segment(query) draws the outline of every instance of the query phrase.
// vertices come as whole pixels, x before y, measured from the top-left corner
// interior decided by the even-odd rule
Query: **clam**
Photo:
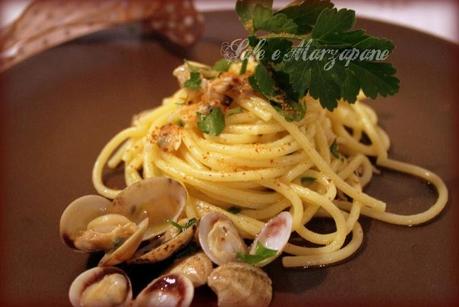
[[[134,222],[139,223],[148,216],[149,220],[149,225],[143,237],[144,241],[150,239],[165,232],[170,225],[166,222],[169,220],[176,221],[182,212],[185,206],[187,198],[187,193],[184,187],[178,182],[172,179],[165,177],[155,177],[142,180],[131,185],[125,189],[114,199],[109,211],[113,213],[124,215]]]
[[[146,245],[138,250],[131,261],[131,262],[136,263],[153,263],[158,262],[164,260],[187,245],[192,239],[194,235],[196,228],[196,224],[193,224],[189,227],[180,231],[174,226],[169,225],[169,232],[168,230],[160,240],[160,245],[156,246],[158,243],[158,239],[153,239]],[[191,220],[184,220],[183,223],[184,224]]]
[[[186,307],[190,305],[194,295],[194,288],[192,282],[185,276],[177,274],[166,274],[154,280],[141,291],[134,302],[134,307],[147,307],[151,306],[174,307]]]
[[[69,297],[71,304],[75,307],[91,306],[92,307],[124,307],[130,306],[132,299],[132,289],[130,281],[126,274],[120,269],[113,267],[97,267],[81,273],[72,283],[69,290]]]
[[[103,251],[111,250],[121,242],[124,242],[139,231],[140,223],[148,218],[148,227],[142,230],[142,240],[149,239],[165,231],[169,225],[166,220],[176,221],[184,208],[187,196],[186,191],[180,183],[164,177],[158,177],[140,181],[128,187],[111,202],[103,197],[95,195],[89,195],[78,198],[68,205],[61,216],[60,225],[60,235],[65,244],[74,249],[86,252]]]
[[[250,248],[249,254],[253,255],[256,254],[257,247],[260,243],[264,247],[276,251],[276,254],[257,263],[255,265],[259,266],[263,266],[271,262],[278,256],[281,254],[290,237],[292,226],[292,215],[288,212],[285,211],[280,213],[266,223],[258,235],[257,235]]]
[[[70,203],[66,208],[63,213],[60,220],[60,235],[65,244],[74,249],[87,252],[91,252],[101,250],[105,250],[111,246],[106,242],[107,234],[118,225],[113,224],[110,230],[104,227],[102,235],[99,239],[96,234],[97,230],[93,228],[88,233],[87,237],[89,241],[78,240],[84,233],[91,222],[108,213],[108,209],[112,203],[108,200],[98,195],[87,195],[79,198]],[[95,223],[94,227],[101,227]]]
[[[272,298],[272,284],[270,279],[266,273],[259,268],[245,263],[235,262],[231,262],[222,265],[213,270],[208,279],[208,286],[218,295],[218,306],[223,307],[229,306],[248,307],[262,307],[269,306]]]
[[[120,241],[116,242],[115,246],[105,254],[99,263],[99,266],[112,266],[123,262],[131,258],[135,253],[137,249],[140,245],[142,241],[144,233],[147,229],[148,225],[148,218],[145,218],[139,225],[137,230],[127,239],[124,242]]]
[[[179,261],[166,271],[167,273],[180,274],[188,278],[192,282],[194,287],[198,287],[204,285],[207,281],[208,277],[212,271],[212,263],[208,257],[203,252],[199,252],[195,254],[185,258]]]
[[[60,221],[60,233],[63,240],[67,245],[77,250],[88,252],[101,251],[106,251],[105,255],[100,261],[99,265],[104,266],[112,266],[131,258],[141,243],[144,234],[149,224],[147,217],[138,225],[125,216],[120,214],[110,213],[111,202],[104,198],[96,195],[88,195],[79,198],[74,201],[65,209]]]
[[[198,233],[199,242],[203,250],[206,254],[215,264],[220,265],[229,262],[234,261],[239,253],[246,253],[247,248],[244,242],[240,236],[236,228],[229,218],[222,214],[214,212],[212,212],[203,216],[199,224]]]

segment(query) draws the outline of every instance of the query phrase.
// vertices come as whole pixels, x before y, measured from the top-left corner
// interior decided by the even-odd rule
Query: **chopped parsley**
[[[191,71],[190,74],[190,78],[184,83],[184,87],[187,88],[194,90],[196,90],[200,88],[201,84],[201,74],[197,71]]]
[[[340,157],[339,149],[339,145],[335,142],[337,141],[335,139],[334,141],[330,146],[330,152],[333,156],[334,157],[337,159],[341,158]]]
[[[197,222],[196,218],[191,218],[183,225],[180,224],[171,220],[167,220],[167,224],[168,223],[175,227],[180,231],[178,232],[182,232],[184,231],[190,227],[197,223]]]
[[[276,256],[277,252],[276,250],[269,249],[264,246],[259,242],[257,242],[256,248],[254,254],[246,254],[238,253],[237,255],[237,259],[243,262],[245,262],[252,265],[256,265],[264,261],[265,260],[270,258]]]
[[[231,65],[231,63],[229,60],[223,59],[221,59],[215,63],[212,68],[215,71],[220,72],[224,72],[228,71]]]
[[[213,107],[208,114],[197,113],[198,118],[197,125],[200,130],[205,133],[211,135],[216,136],[220,134],[224,130],[225,126],[225,122],[224,115],[221,110],[217,107]]]

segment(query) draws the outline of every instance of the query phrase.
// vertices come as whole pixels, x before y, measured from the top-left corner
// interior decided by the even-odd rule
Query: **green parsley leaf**
[[[273,14],[272,7],[272,0],[238,0],[236,4],[236,11],[245,28],[252,33],[256,32],[260,30],[276,33],[297,33],[297,24],[285,14],[281,13]]]
[[[321,64],[314,61],[311,66],[311,73],[310,71],[311,78],[309,91],[311,96],[315,98],[320,100],[321,105],[325,108],[331,111],[337,106],[341,91],[340,90],[339,84],[336,83],[332,75],[326,72]]]
[[[255,90],[259,92],[265,96],[265,97],[269,98],[274,96],[274,81],[270,75],[267,69],[264,65],[260,63],[256,66],[254,74],[250,77],[249,78],[249,82]]]
[[[262,50],[264,54],[260,61],[263,63],[267,63],[271,62],[274,63],[278,63],[282,61],[284,56],[290,51],[292,46],[292,42],[287,39],[283,38],[269,38],[259,39],[254,36],[249,36],[249,45],[253,48],[256,46]]]
[[[257,242],[256,248],[254,254],[246,254],[238,253],[237,255],[237,259],[241,261],[245,262],[249,264],[254,265],[258,264],[263,261],[272,257],[276,256],[277,252],[276,250],[269,249],[264,246],[259,242]]]
[[[226,210],[229,212],[233,214],[237,214],[240,213],[241,209],[240,207],[233,206],[231,207],[230,207]]]
[[[298,1],[276,12],[272,11],[272,1],[237,0],[236,10],[243,24],[250,34],[249,43],[252,49],[260,49],[265,54],[259,61],[256,71],[249,79],[252,88],[278,104],[296,102],[308,94],[319,101],[323,107],[331,111],[338,105],[338,101],[343,100],[354,103],[360,90],[368,97],[395,95],[399,89],[399,80],[395,77],[396,70],[391,64],[383,62],[394,48],[393,43],[386,39],[372,36],[360,29],[353,29],[355,22],[355,12],[347,9],[337,10],[329,0],[310,0]],[[322,57],[316,58],[302,57],[285,60],[286,56],[297,54],[298,40],[308,46],[307,55],[325,53]],[[258,30],[265,31],[259,36]],[[358,56],[353,55],[356,50]]]
[[[354,74],[355,78],[358,82],[362,90],[366,96],[375,99],[378,94],[384,97],[389,95],[393,95],[397,93],[399,89],[399,80],[393,75],[396,73],[396,69],[391,64],[387,63],[356,62],[358,63],[351,63],[350,68]]]
[[[192,226],[197,223],[197,222],[196,218],[192,218],[188,220],[184,225],[180,225],[180,224],[171,220],[167,220],[166,222],[177,228],[178,228],[179,231],[182,232]]]
[[[190,71],[190,78],[184,83],[184,87],[187,88],[194,90],[196,90],[200,88],[201,82],[201,78],[200,73],[196,71],[192,71],[191,73]]]
[[[229,109],[226,113],[227,116],[231,116],[237,114],[244,112],[243,111],[241,107],[237,107],[235,108]]]
[[[320,13],[326,8],[332,8],[334,4],[327,0],[306,0],[301,2],[295,2],[283,9],[282,9],[273,15],[283,14],[290,19],[294,21],[297,26],[297,30],[296,34],[305,34],[310,33],[313,28]]]
[[[200,130],[205,133],[215,136],[220,134],[224,130],[225,126],[225,121],[224,116],[221,110],[217,107],[213,107],[208,114],[197,113],[198,118],[197,125]]]
[[[339,149],[339,145],[336,143],[336,139],[330,146],[330,151],[333,156],[337,159],[341,158],[340,157]]]
[[[294,21],[288,18],[285,14],[279,13],[273,15],[272,9],[260,5],[256,5],[253,11],[253,28],[254,32],[261,30],[276,33],[297,33],[297,26]]]
[[[301,102],[290,102],[290,104],[274,105],[273,106],[279,113],[283,115],[286,120],[290,122],[295,121],[299,121],[303,119],[305,115],[306,111],[306,104],[305,104]]]
[[[305,176],[301,177],[301,184],[304,185],[308,185],[313,183],[317,180],[315,179],[317,178],[308,176]]]
[[[396,71],[391,64],[382,62],[352,61],[348,63],[344,60],[336,60],[331,70],[324,70],[328,60],[306,61],[301,59],[284,62],[275,67],[276,71],[286,74],[288,82],[299,98],[308,93],[319,101],[324,108],[332,110],[336,107],[340,99],[344,99],[350,103],[355,102],[360,89],[369,97],[374,99],[379,95],[383,96],[394,95],[399,90],[399,80],[394,76]],[[331,49],[335,48],[338,53],[341,49],[340,45],[362,53],[365,49],[372,50],[392,50],[393,44],[388,40],[371,37],[363,31],[354,31],[339,34],[335,33],[324,35],[320,40],[312,42],[309,51],[327,48]]]
[[[320,39],[325,37],[329,34],[340,33],[348,31],[352,28],[355,22],[355,11],[346,9],[341,9],[339,10],[335,9],[327,8],[322,11],[318,17],[315,25],[312,31],[312,39]]]
[[[227,72],[231,65],[231,61],[225,59],[221,59],[215,63],[212,68],[214,70],[220,72]]]
[[[268,9],[272,9],[272,0],[237,0],[235,9],[242,23],[246,30],[250,32],[254,32],[253,27],[253,17],[254,11],[257,6],[262,6]]]

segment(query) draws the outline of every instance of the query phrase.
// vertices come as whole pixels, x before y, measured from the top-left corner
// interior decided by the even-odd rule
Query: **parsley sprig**
[[[276,256],[277,252],[276,250],[270,249],[266,247],[258,241],[257,243],[254,254],[248,254],[238,253],[237,255],[237,259],[243,262],[245,262],[252,265],[256,265],[264,261],[265,260],[270,258]]]
[[[189,79],[185,81],[184,86],[186,88],[188,88],[192,90],[196,90],[200,88],[201,84],[201,76],[200,72],[196,71],[192,71],[191,70]]]
[[[184,231],[192,226],[197,223],[197,219],[195,218],[191,218],[183,225],[180,224],[174,221],[168,219],[166,222],[177,228],[180,231],[178,232],[182,232]]]
[[[370,52],[381,55],[381,58],[387,58],[394,47],[392,41],[369,35],[365,31],[353,29],[355,21],[355,12],[347,9],[336,9],[329,0],[312,0],[298,1],[278,11],[272,10],[272,0],[237,0],[236,10],[243,25],[249,33],[249,45],[254,49],[263,50],[264,56],[259,61],[249,81],[253,89],[268,99],[280,111],[290,110],[284,116],[289,120],[300,120],[304,117],[305,107],[298,107],[304,96],[309,95],[318,100],[325,109],[333,110],[341,99],[354,104],[361,89],[367,97],[373,98],[397,94],[399,87],[399,81],[395,76],[396,69],[390,64],[380,61],[362,59],[363,54]],[[317,55],[314,59],[306,60],[298,55],[298,51],[307,49],[307,53]],[[362,57],[355,58],[357,51]],[[324,50],[328,53],[318,57]]]
[[[225,126],[225,120],[223,112],[217,107],[213,107],[208,114],[197,113],[198,118],[197,125],[199,129],[203,132],[213,136],[217,136],[224,130]]]
[[[337,159],[341,158],[340,157],[339,146],[335,139],[332,144],[330,146],[330,152],[334,158],[335,157]]]

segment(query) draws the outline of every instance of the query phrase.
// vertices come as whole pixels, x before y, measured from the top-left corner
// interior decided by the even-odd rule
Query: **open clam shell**
[[[112,251],[107,252],[104,256],[99,262],[99,266],[111,266],[116,265],[125,261],[131,258],[135,253],[137,249],[141,243],[143,239],[144,234],[147,229],[149,222],[147,217],[138,226],[138,228],[134,234],[129,237],[126,241],[121,243],[119,247],[117,247]]]
[[[236,228],[229,218],[222,214],[214,212],[212,212],[203,216],[199,222],[198,233],[199,242],[205,254],[209,257],[211,261],[218,265],[233,261],[235,261],[238,253],[246,253],[247,248],[244,242],[240,236]]]
[[[139,249],[134,256],[132,263],[155,263],[166,259],[179,250],[186,246],[192,239],[194,235],[196,229],[196,225],[192,225],[192,226],[179,233],[168,240],[164,242],[160,245],[152,249],[147,245],[143,248]]]
[[[69,299],[73,307],[93,306],[104,307],[102,306],[125,307],[130,306],[132,299],[132,288],[130,280],[122,270],[114,267],[97,267],[86,271],[79,275],[72,283],[69,290]]]
[[[178,182],[170,178],[164,177],[155,177],[142,180],[131,185],[121,192],[113,201],[110,211],[112,213],[117,213],[129,217],[133,222],[138,223],[148,216],[149,220],[149,225],[143,236],[144,241],[150,239],[166,231],[169,226],[167,220],[176,221],[182,212],[185,206],[187,198],[187,193],[185,188]]]
[[[111,206],[111,202],[105,198],[97,195],[87,195],[76,199],[68,205],[61,216],[59,229],[61,238],[64,243],[71,248],[77,250],[81,250],[75,247],[75,241],[78,235],[85,230],[90,221],[91,221],[98,217],[108,213],[109,207]],[[84,249],[81,251],[92,252],[97,250],[90,249],[86,250]]]
[[[190,305],[194,295],[194,288],[192,282],[185,276],[177,274],[166,274],[154,280],[141,291],[134,302],[134,307],[166,306],[169,307],[186,307]]]
[[[290,237],[292,229],[292,217],[290,213],[286,211],[280,213],[266,223],[258,235],[257,235],[250,248],[249,254],[255,254],[256,248],[258,243],[262,244],[266,248],[271,249],[276,251],[276,255],[272,257],[264,259],[264,260],[256,264],[258,266],[264,266],[272,262],[275,258],[281,254]]]

